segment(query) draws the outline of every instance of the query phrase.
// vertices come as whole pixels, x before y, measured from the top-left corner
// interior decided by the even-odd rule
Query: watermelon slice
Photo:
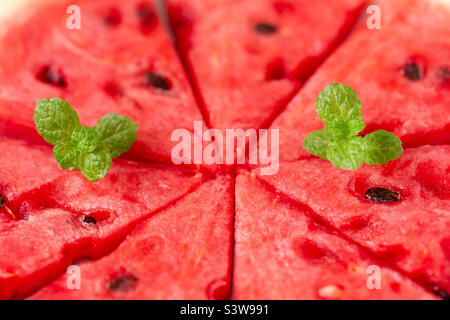
[[[315,110],[315,101],[321,90],[331,83],[341,83],[351,86],[357,93],[362,103],[364,121],[367,125],[364,134],[380,129],[390,131],[400,137],[404,147],[415,147],[428,144],[437,145],[450,143],[450,81],[450,47],[447,40],[450,36],[450,29],[448,25],[450,18],[450,7],[442,1],[401,0],[397,1],[382,1],[380,5],[382,30],[370,30],[364,24],[324,63],[278,119],[273,123],[272,128],[280,130],[280,156],[282,160],[294,160],[307,155],[307,151],[300,146],[307,134],[324,126],[317,116]]]
[[[203,185],[172,206],[138,226],[113,253],[99,260],[80,264],[81,290],[71,290],[67,288],[68,275],[63,276],[30,298],[35,299],[224,299],[229,295],[231,266],[231,240],[233,220],[233,200],[232,177],[222,176]]]
[[[450,206],[450,146],[410,148],[398,159],[385,166],[363,166],[356,171],[346,171],[335,168],[327,161],[319,159],[282,163],[278,175],[259,177],[262,181],[275,191],[291,198],[321,224],[334,231],[351,239],[364,248],[373,256],[398,270],[430,290],[448,298],[450,291],[450,260],[449,243],[450,215],[448,214]],[[398,201],[384,202],[375,200],[389,200],[385,195],[392,196],[392,191],[396,193]],[[383,188],[385,193],[371,188]]]
[[[132,158],[171,162],[171,134],[174,129],[185,128],[193,131],[193,122],[202,118],[191,92],[189,84],[170,40],[149,1],[84,1],[76,2],[82,12],[81,30],[71,30],[66,27],[68,16],[66,10],[72,2],[64,1],[45,5],[31,4],[35,12],[29,19],[11,28],[0,42],[0,47],[9,49],[2,50],[0,56],[0,133],[9,136],[26,138],[33,141],[43,141],[34,129],[33,112],[37,100],[56,96],[69,101],[78,112],[83,125],[93,126],[99,118],[108,113],[118,113],[132,118],[139,126],[138,139],[128,157]]]
[[[435,297],[406,277],[386,267],[383,262],[375,260],[353,243],[323,227],[314,221],[304,209],[270,191],[252,175],[245,173],[238,175],[236,184],[235,265],[233,288],[233,297],[237,299],[435,299]],[[370,281],[369,275],[374,274],[374,270],[380,271],[380,284]]]
[[[4,208],[0,209],[0,298],[21,298],[26,296],[58,276],[73,262],[102,256],[113,250],[137,224],[165,208],[193,190],[203,180],[202,175],[193,171],[159,165],[142,164],[118,159],[114,163],[108,175],[103,179],[95,183],[89,182],[78,172],[57,169],[54,160],[49,160],[52,156],[50,148],[37,146],[2,138],[0,143],[11,157],[0,162],[1,184],[1,193],[8,207],[14,215],[15,219]],[[15,157],[13,162],[11,155],[22,154],[23,158]]]
[[[343,40],[358,18],[366,0],[345,0],[337,1],[319,0],[314,2],[307,0],[226,0],[193,1],[185,0],[168,0],[171,25],[176,37],[180,51],[197,91],[202,108],[210,126],[220,129],[247,128],[258,128],[265,125],[286,103],[330,52]]]

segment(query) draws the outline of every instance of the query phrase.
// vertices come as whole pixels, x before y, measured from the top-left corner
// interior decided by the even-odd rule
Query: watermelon
[[[364,22],[345,40],[366,6],[366,0],[260,0],[166,0],[167,31],[149,0],[77,1],[82,13],[81,30],[67,29],[69,0],[33,2],[0,30],[0,248],[0,299],[436,299],[450,297],[450,219],[448,214],[450,196],[449,97],[449,30],[447,23],[450,13],[443,1],[401,0],[381,2],[382,30],[368,30]],[[92,126],[107,113],[120,113],[139,123],[138,140],[122,159],[116,159],[105,178],[91,184],[80,172],[59,169],[49,145],[37,134],[33,118],[35,100],[56,96],[69,101],[79,113],[82,124]],[[323,127],[315,113],[314,101],[320,91],[332,81],[351,85],[361,97],[366,128],[362,135],[377,129],[386,129],[401,137],[406,152],[398,159],[380,167],[364,165],[355,171],[342,171],[300,148],[306,134]],[[173,129],[185,129],[193,136],[193,123],[199,119],[203,128],[240,129],[280,128],[281,147],[279,172],[271,176],[263,175],[260,167],[245,166],[222,172],[214,165],[205,170],[174,166],[171,158]],[[71,290],[68,285],[74,265],[81,271],[81,290]],[[370,273],[380,271],[380,290],[369,288]]]
[[[322,225],[343,237],[351,239],[371,255],[406,275],[429,290],[447,298],[450,292],[450,259],[449,242],[450,218],[448,214],[450,206],[450,146],[424,146],[409,149],[398,159],[385,166],[372,166],[364,165],[356,171],[340,170],[332,166],[330,162],[320,159],[307,159],[280,164],[280,171],[277,175],[258,177],[273,191],[290,198]],[[387,196],[397,193],[396,201],[391,201]],[[374,188],[381,188],[387,193],[374,192]]]
[[[178,47],[195,87],[204,114],[210,126],[223,130],[237,128],[243,129],[264,127],[294,95],[302,84],[325,58],[344,38],[356,22],[366,1],[362,0],[345,0],[337,1],[319,0],[314,2],[307,0],[225,0],[192,1],[186,0],[167,0],[171,27],[176,37]]]
[[[125,237],[136,225],[172,204],[194,189],[203,179],[201,174],[190,170],[154,164],[146,164],[121,160],[115,160],[109,174],[102,180],[92,183],[85,179],[80,172],[69,171],[58,169],[49,148],[2,138],[0,143],[10,157],[0,162],[1,184],[1,195],[14,215],[14,220],[4,208],[0,209],[0,294],[0,298],[23,298],[57,277],[72,263],[102,256],[116,248]],[[15,158],[11,162],[11,156],[23,153],[23,158]]]
[[[109,113],[118,113],[129,117],[139,124],[138,139],[127,158],[167,162],[171,162],[171,134],[174,129],[185,128],[193,131],[193,121],[202,119],[184,72],[169,38],[149,1],[77,1],[82,13],[81,30],[71,30],[66,27],[67,14],[66,9],[72,2],[60,1],[46,5],[31,4],[27,12],[34,12],[24,23],[20,19],[8,31],[0,42],[0,48],[9,48],[0,52],[0,133],[12,137],[19,137],[38,142],[43,141],[34,129],[33,114],[36,101],[43,98],[59,97],[70,102],[78,112],[83,125],[94,126],[99,118]]]
[[[69,290],[66,284],[70,275],[63,276],[31,297],[31,299],[223,299],[229,296],[231,267],[231,243],[233,220],[233,199],[232,178],[228,176],[222,176],[207,182],[175,204],[139,225],[135,229],[114,252],[98,260],[80,264],[81,290]]]
[[[381,129],[393,132],[402,140],[404,147],[416,147],[429,144],[438,145],[450,143],[450,80],[450,47],[447,40],[450,36],[450,29],[448,25],[450,18],[450,6],[443,1],[399,0],[395,1],[381,1],[380,6],[382,29],[369,30],[365,23],[322,65],[301,91],[288,106],[286,110],[273,124],[271,128],[280,130],[280,160],[294,160],[308,155],[307,151],[300,146],[307,134],[324,126],[315,112],[315,101],[321,91],[331,83],[340,83],[351,86],[356,92],[362,103],[363,122],[367,125],[362,135]]]
[[[252,174],[244,171],[237,176],[236,193],[235,251],[234,258],[235,264],[233,298],[240,299],[434,299],[434,296],[408,278],[386,266],[384,262],[374,259],[351,241],[339,236],[315,221],[306,210],[267,188]],[[379,271],[380,283],[376,284],[368,281],[373,269]]]

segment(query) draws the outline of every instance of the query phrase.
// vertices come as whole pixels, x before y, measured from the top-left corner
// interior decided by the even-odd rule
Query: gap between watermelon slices
[[[258,177],[269,189],[291,201],[322,225],[357,245],[373,257],[401,273],[422,286],[444,298],[448,298],[450,290],[449,275],[448,231],[450,227],[450,220],[448,216],[450,184],[449,177],[450,163],[450,147],[428,147],[409,149],[398,159],[386,166],[364,166],[354,172],[338,170],[326,161],[319,159],[281,163],[279,174],[269,177]],[[365,199],[365,192],[371,187],[383,187],[400,193],[400,202],[380,203]]]

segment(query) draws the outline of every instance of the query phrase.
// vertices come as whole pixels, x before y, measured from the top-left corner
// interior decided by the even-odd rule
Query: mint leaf
[[[349,170],[355,170],[364,162],[365,158],[365,143],[362,137],[356,136],[357,137],[342,138],[332,141],[329,145],[327,149],[327,158],[331,161],[333,165],[339,168]]]
[[[351,136],[355,135],[361,131],[364,127],[362,113],[362,106],[361,102],[358,98],[356,92],[351,87],[340,84],[329,84],[320,94],[316,102],[316,108],[318,116],[323,122],[327,124],[327,131],[334,135]]]
[[[55,158],[61,168],[70,170],[80,169],[85,177],[91,181],[97,181],[105,176],[112,164],[112,157],[118,157],[123,153],[129,150],[137,138],[137,124],[127,117],[115,114],[109,114],[98,120],[97,126],[94,128],[81,126],[79,118],[76,112],[69,103],[59,98],[37,100],[34,116],[37,131],[46,141],[54,145],[53,152]]]
[[[72,145],[74,149],[83,153],[89,153],[94,151],[98,147],[100,142],[100,138],[97,132],[93,128],[87,127],[78,127],[73,131],[71,139]]]
[[[303,147],[311,153],[323,159],[328,160],[326,155],[328,146],[332,139],[332,135],[330,135],[327,131],[323,130],[317,130],[307,135],[303,143]]]
[[[112,164],[112,159],[109,150],[100,150],[87,154],[83,154],[81,157],[80,166],[83,174],[89,181],[94,182],[104,177],[107,173]]]
[[[111,153],[111,156],[115,158],[128,151],[136,140],[137,138],[137,124],[129,118],[127,117],[116,114],[109,114],[99,119],[95,128],[98,133],[103,144],[108,148]]]
[[[322,121],[326,124],[325,129],[313,132],[306,136],[303,145],[309,152],[326,160],[331,161],[333,165],[339,168],[350,170],[355,170],[364,162],[370,165],[380,164],[384,164],[399,157],[403,152],[400,139],[393,134],[384,130],[380,130],[367,135],[363,138],[356,135],[366,127],[362,120],[362,109],[361,102],[358,98],[356,93],[351,87],[340,84],[329,84],[320,94],[316,102],[317,113]]]
[[[379,130],[372,133],[368,134],[364,137],[364,141],[366,146],[366,151],[365,162],[370,165],[374,165],[385,164],[392,160],[394,160],[400,156],[403,152],[402,144],[401,140],[392,133],[387,131]]]
[[[359,120],[352,120],[348,122],[342,121],[343,120],[338,120],[336,121],[326,125],[325,130],[330,134],[334,136],[342,136],[344,137],[355,136],[365,128],[365,124]]]
[[[79,161],[80,153],[75,150],[70,142],[64,142],[54,146],[53,151],[54,156],[59,165],[63,169],[69,169],[67,170],[79,169]]]
[[[45,99],[37,101],[34,115],[34,119],[36,126],[36,128],[40,135],[48,142],[54,146],[63,141],[70,141],[74,129],[80,126],[80,122],[76,112],[67,101],[57,98],[53,98],[51,99]]]

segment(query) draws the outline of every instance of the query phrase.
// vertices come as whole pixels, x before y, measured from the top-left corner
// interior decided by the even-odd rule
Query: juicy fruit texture
[[[333,230],[351,239],[367,250],[374,257],[401,271],[431,291],[447,297],[450,290],[450,263],[447,243],[449,238],[450,218],[448,211],[450,204],[450,146],[425,146],[408,150],[400,158],[385,166],[372,166],[364,165],[354,172],[338,171],[328,162],[320,159],[304,160],[281,164],[279,173],[271,177],[259,177],[274,190],[291,198],[329,229]],[[383,188],[399,193],[399,202],[386,202],[368,199],[364,196],[368,190],[376,187]]]
[[[324,127],[315,113],[315,101],[320,92],[331,83],[342,83],[353,88],[362,102],[363,120],[366,125],[363,135],[381,129],[392,132],[402,140],[404,147],[415,147],[427,144],[437,145],[450,143],[450,95],[448,79],[442,71],[447,69],[450,62],[450,48],[447,40],[450,36],[448,24],[450,17],[450,8],[442,3],[417,0],[381,1],[381,30],[369,30],[364,23],[320,68],[288,106],[286,110],[273,124],[272,128],[280,130],[280,156],[282,160],[294,160],[306,155],[307,151],[300,144],[308,133]],[[414,73],[411,66],[420,71]],[[408,27],[413,24],[418,29]]]
[[[450,194],[450,148],[448,144],[449,51],[444,39],[448,37],[448,10],[441,7],[441,1],[412,0],[382,1],[382,30],[366,30],[364,25],[334,54],[330,53],[342,42],[363,9],[364,0],[261,0],[208,0],[202,1],[168,0],[171,26],[176,35],[179,58],[149,1],[81,0],[77,3],[82,9],[81,30],[69,30],[66,26],[68,0],[41,6],[33,3],[1,39],[0,76],[0,298],[70,299],[223,299],[227,298],[390,299],[419,299],[448,298],[450,294],[450,220],[448,213]],[[111,112],[125,115],[139,123],[138,140],[126,157],[139,161],[116,160],[105,178],[91,184],[78,172],[59,169],[50,149],[37,134],[33,121],[35,100],[57,96],[69,101],[79,113],[82,125],[94,126],[97,119]],[[365,166],[349,173],[302,151],[301,143],[306,134],[320,128],[313,104],[319,92],[332,81],[353,86],[363,102],[364,122],[369,124],[366,133],[383,128],[401,137],[407,150],[399,159],[383,166]],[[332,54],[272,127],[281,129],[281,158],[280,171],[275,176],[260,176],[259,170],[231,168],[233,175],[208,174],[147,161],[170,162],[170,135],[174,128],[192,129],[193,121],[205,118],[204,125],[226,128],[266,128],[327,56]],[[76,263],[81,269],[81,290],[68,290],[66,269]],[[368,290],[369,267],[379,266],[381,290]],[[410,148],[427,144],[438,144],[415,149]],[[192,95],[189,80],[195,89]]]
[[[59,97],[70,102],[79,114],[82,125],[95,126],[96,120],[109,113],[116,113],[129,117],[139,124],[138,139],[127,157],[170,162],[171,145],[171,134],[174,129],[185,128],[192,130],[193,122],[202,119],[194,100],[190,87],[169,37],[158,19],[150,1],[92,1],[84,0],[77,3],[82,9],[81,30],[71,30],[66,27],[67,14],[66,10],[70,2],[58,2],[41,8],[33,3],[29,9],[36,7],[35,12],[25,23],[20,23],[9,31],[0,42],[1,48],[8,48],[0,53],[0,133],[10,136],[17,136],[34,141],[42,141],[34,129],[33,114],[36,101],[44,98]]]
[[[240,299],[434,299],[434,296],[404,276],[384,266],[382,262],[375,260],[353,243],[331,232],[314,221],[306,211],[267,189],[254,175],[245,173],[238,175],[236,184],[235,263],[233,298]],[[381,274],[378,290],[368,279],[368,273],[373,274],[372,266],[378,266]],[[370,290],[368,284],[372,286]]]
[[[231,0],[224,1],[216,0],[201,1],[169,0],[169,11],[172,28],[176,36],[179,47],[205,108],[204,112],[209,119],[210,125],[219,129],[246,128],[260,128],[278,112],[326,57],[343,39],[355,23],[366,1],[360,0],[326,1],[322,0],[312,2],[308,0],[245,0],[241,1]]]
[[[81,280],[81,290],[71,290],[67,288],[68,275],[65,275],[33,296],[32,299],[224,299],[229,295],[230,283],[231,243],[233,219],[233,193],[231,177],[228,176],[209,181],[175,204],[137,227],[113,253],[99,260],[80,264]]]
[[[86,259],[97,258],[113,250],[136,225],[187,194],[202,181],[202,176],[194,172],[160,165],[149,165],[121,160],[116,160],[109,174],[102,180],[92,183],[83,178],[79,172],[65,171],[56,168],[56,164],[51,160],[51,148],[35,146],[30,146],[26,143],[2,139],[6,149],[13,154],[24,154],[24,159],[2,161],[0,165],[2,193],[7,205],[16,217],[15,221],[1,208],[0,213],[0,298],[21,298],[26,296],[61,274],[72,263]]]

